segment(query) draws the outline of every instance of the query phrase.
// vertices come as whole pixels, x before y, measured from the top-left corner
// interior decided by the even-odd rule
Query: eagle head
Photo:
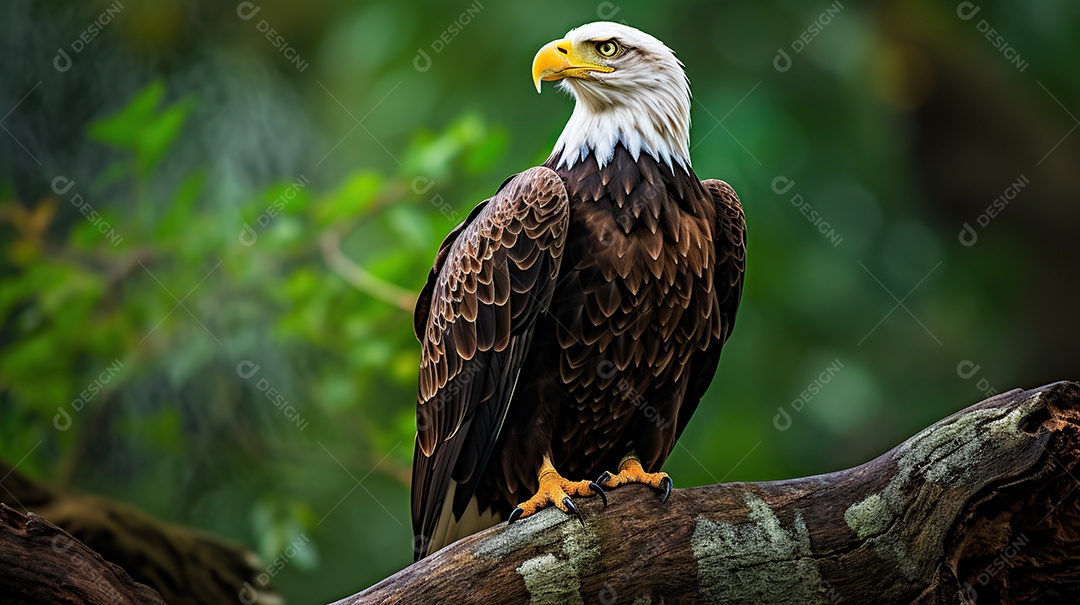
[[[610,161],[616,146],[620,143],[637,159],[642,152],[674,168],[676,164],[689,169],[690,87],[683,66],[672,50],[655,37],[629,26],[611,22],[593,22],[569,31],[564,38],[550,42],[539,50],[533,61],[532,74],[537,90],[541,91],[541,81],[561,80],[560,87],[576,99],[575,109],[552,153],[553,164],[570,167],[592,155],[601,167]]]

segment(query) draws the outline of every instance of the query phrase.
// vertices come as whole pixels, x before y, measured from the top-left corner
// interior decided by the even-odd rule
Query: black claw
[[[665,476],[660,480],[659,488],[663,491],[661,499],[662,503],[666,503],[666,502],[670,495],[673,487],[673,482],[670,477]]]
[[[596,481],[595,483],[602,485],[606,484],[606,482],[612,477],[608,471],[604,471],[601,475]]]
[[[603,505],[606,509],[607,503],[608,505],[606,495],[604,491],[597,482],[590,482],[589,487],[595,494],[599,496],[603,503]]]
[[[569,496],[563,498],[562,502],[569,510],[571,512],[576,515],[583,528],[584,526],[584,521],[582,516],[580,512]]]
[[[519,519],[524,512],[523,508],[517,507],[511,513],[508,519],[508,525],[512,524]]]

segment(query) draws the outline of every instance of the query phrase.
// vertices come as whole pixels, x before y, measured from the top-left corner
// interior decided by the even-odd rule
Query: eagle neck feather
[[[569,168],[593,155],[601,169],[610,162],[618,145],[625,147],[636,161],[643,152],[674,170],[677,165],[685,170],[691,167],[689,154],[690,100],[689,84],[684,75],[677,85],[664,81],[663,85],[637,90],[607,90],[571,79],[564,80],[559,86],[577,98],[575,108],[556,144],[548,162],[557,167]]]

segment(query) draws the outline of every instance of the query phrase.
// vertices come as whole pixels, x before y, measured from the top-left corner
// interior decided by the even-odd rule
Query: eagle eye
[[[598,53],[602,56],[608,58],[616,56],[620,50],[619,44],[614,40],[609,40],[605,41],[597,42],[595,46]]]

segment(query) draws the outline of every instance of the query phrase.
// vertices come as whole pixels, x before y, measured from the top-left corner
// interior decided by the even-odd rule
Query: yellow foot
[[[602,487],[611,489],[622,485],[634,483],[647,485],[662,492],[661,502],[666,502],[672,490],[673,482],[665,472],[649,473],[645,472],[638,458],[633,454],[629,454],[620,461],[618,474],[612,475],[606,471],[595,481]]]
[[[546,457],[538,475],[539,483],[539,488],[536,494],[513,510],[508,518],[508,524],[512,524],[519,519],[530,516],[549,505],[553,504],[565,513],[576,515],[579,521],[584,525],[582,516],[570,496],[578,496],[587,497],[599,495],[605,506],[607,505],[606,496],[600,486],[594,482],[586,480],[578,481],[571,481],[561,477]]]

